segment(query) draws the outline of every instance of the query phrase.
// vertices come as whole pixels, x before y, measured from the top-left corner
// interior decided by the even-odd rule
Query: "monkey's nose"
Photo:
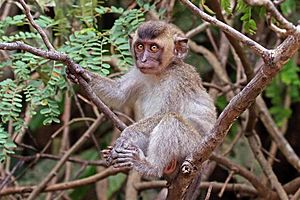
[[[145,57],[144,56],[141,60],[142,64],[143,63],[147,62],[147,58]]]
[[[147,62],[147,52],[144,52],[142,56],[141,61],[143,63]]]

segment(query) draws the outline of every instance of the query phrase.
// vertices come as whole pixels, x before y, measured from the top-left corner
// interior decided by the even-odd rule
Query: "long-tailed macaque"
[[[215,107],[212,100],[201,83],[201,80],[194,67],[187,64],[183,61],[188,51],[188,40],[180,30],[175,26],[162,21],[149,21],[142,24],[130,39],[130,44],[135,64],[129,72],[117,80],[113,80],[95,75],[83,69],[79,69],[74,73],[68,72],[68,77],[74,81],[79,81],[76,77],[81,76],[87,80],[95,93],[107,104],[113,107],[117,107],[130,104],[134,106],[137,122],[133,124],[124,130],[116,141],[113,147],[109,147],[102,151],[109,164],[115,167],[126,167],[133,168],[143,175],[160,177],[163,175],[171,175],[181,164],[186,156],[194,151],[204,135],[209,133],[216,120],[216,116]]]

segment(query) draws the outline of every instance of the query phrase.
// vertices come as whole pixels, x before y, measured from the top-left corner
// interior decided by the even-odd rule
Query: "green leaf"
[[[227,14],[231,14],[232,13],[231,8],[231,1],[229,0],[221,0],[221,6],[225,11]]]
[[[129,44],[125,43],[127,44],[123,44],[119,46],[118,45],[118,49],[123,50],[128,50],[129,48]]]
[[[100,66],[102,66],[102,68],[110,69],[111,67],[108,63],[104,63]]]
[[[52,110],[49,108],[43,108],[45,109],[41,109],[40,112],[40,113],[44,115],[47,114],[51,113]]]
[[[283,14],[287,16],[293,13],[294,12],[296,12],[296,8],[297,8],[296,4],[296,0],[285,0],[284,2],[280,4],[280,8],[281,8]]]
[[[17,147],[16,144],[9,140],[4,144],[4,146],[7,150],[8,149],[16,148]]]
[[[59,119],[54,117],[54,118],[51,119],[56,123],[60,123],[60,120]]]
[[[52,119],[50,116],[49,118],[47,118],[43,121],[43,125],[47,125],[51,124],[53,120]]]
[[[110,71],[106,69],[101,69],[101,72],[105,75],[111,74],[110,73]]]

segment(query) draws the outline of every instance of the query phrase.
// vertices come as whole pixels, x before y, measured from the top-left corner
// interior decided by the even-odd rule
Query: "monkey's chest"
[[[164,90],[159,90],[153,89],[144,93],[137,99],[135,107],[135,112],[138,120],[143,118],[152,116],[156,114],[160,114],[170,112],[182,113],[183,108],[181,108],[182,104],[178,98],[169,96],[169,92],[165,92]]]
[[[138,119],[140,119],[154,115],[160,113],[168,112],[168,108],[169,106],[165,100],[161,90],[160,92],[153,90],[155,91],[145,93],[140,96],[137,100],[135,106],[135,112]]]
[[[151,116],[165,111],[163,108],[164,103],[166,103],[162,100],[161,96],[155,95],[144,95],[139,98],[138,99],[136,103],[136,112],[137,116],[139,119]]]

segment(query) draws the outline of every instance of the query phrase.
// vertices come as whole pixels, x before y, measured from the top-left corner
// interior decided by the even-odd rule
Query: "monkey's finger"
[[[105,152],[101,152],[103,157],[103,158],[108,159],[106,158],[112,157],[111,152],[109,151]]]
[[[113,150],[113,146],[106,146],[108,147],[100,151],[103,152],[111,152]]]
[[[120,158],[128,158],[132,159],[135,158],[135,154],[131,153],[120,153],[116,154],[113,158],[115,160],[119,159]]]
[[[106,165],[108,166],[112,165],[113,160],[111,159],[113,158],[108,157],[110,158],[106,158]]]
[[[126,147],[127,150],[136,151],[138,151],[138,147],[137,147],[133,145]]]
[[[114,159],[112,162],[113,166],[115,164],[118,164],[123,163],[132,162],[132,158],[128,157],[119,157],[121,158]]]
[[[127,149],[122,148],[118,148],[114,150],[119,154],[120,153],[126,154],[127,153],[132,153],[132,154],[138,151],[136,150],[138,149],[129,149],[125,148]]]
[[[76,65],[75,70],[75,72],[79,74],[83,74],[85,71],[80,65]]]
[[[88,73],[82,73],[82,77],[86,80],[84,81],[90,82],[92,78],[91,77]]]
[[[78,83],[78,79],[76,78],[77,77],[72,74],[68,74],[67,76],[72,82],[77,83]]]
[[[111,149],[104,149],[100,151],[102,152],[101,153],[105,154],[110,153],[111,153]]]
[[[113,165],[114,168],[124,168],[124,167],[128,168],[132,168],[133,164],[132,162],[128,162],[124,163],[118,163]]]
[[[111,156],[108,154],[104,154],[101,156],[105,159],[109,158]]]

